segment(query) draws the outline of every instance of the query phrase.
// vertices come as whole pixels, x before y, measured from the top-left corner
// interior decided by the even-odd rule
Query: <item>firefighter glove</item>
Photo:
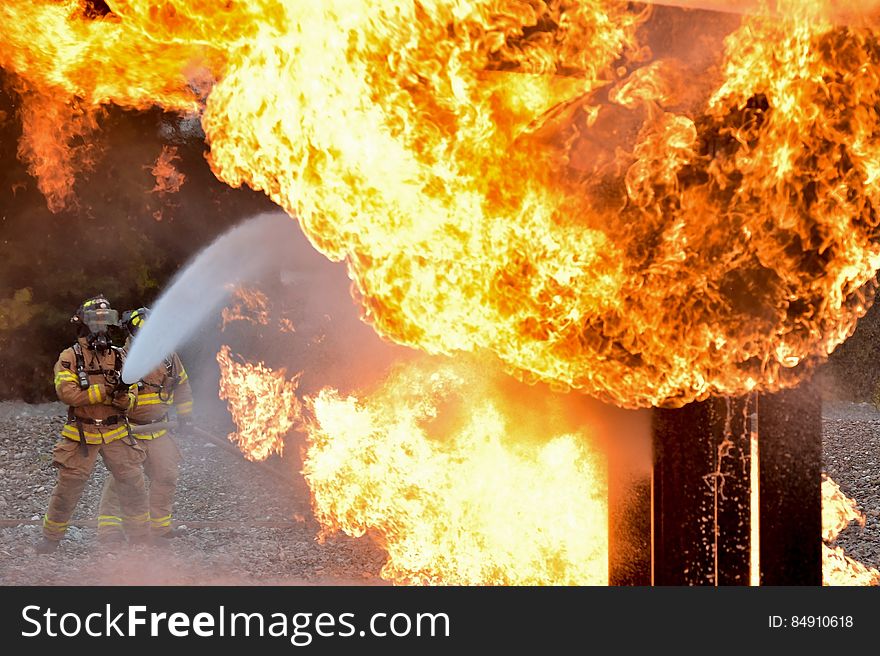
[[[111,399],[111,404],[113,407],[123,411],[129,410],[133,404],[133,395],[126,390],[118,390],[113,395]]]

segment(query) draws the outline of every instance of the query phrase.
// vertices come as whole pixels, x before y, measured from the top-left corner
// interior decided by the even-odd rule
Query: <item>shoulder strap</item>
[[[77,373],[85,370],[84,358],[81,346],[78,342],[73,345],[72,349],[75,355]]]
[[[115,371],[121,371],[125,356],[125,351],[120,348],[115,346],[111,346],[111,350],[113,351],[115,356],[114,367]]]
[[[76,373],[78,384],[81,390],[85,391],[89,386],[88,372],[86,372],[84,358],[81,346],[78,341],[72,345],[72,350],[75,357]],[[68,414],[69,420],[74,420],[74,409],[71,405],[68,410]]]

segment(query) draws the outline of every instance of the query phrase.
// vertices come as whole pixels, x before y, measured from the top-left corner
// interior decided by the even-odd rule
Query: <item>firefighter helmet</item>
[[[112,308],[111,304],[104,295],[100,294],[83,301],[69,321],[77,326],[77,336],[87,338],[90,347],[105,350],[109,349],[111,342],[109,332],[110,326],[118,326],[119,318],[118,312]]]
[[[142,307],[137,309],[123,312],[121,324],[132,338],[137,334],[138,330],[142,327],[146,319],[149,317],[150,309],[146,307]]]

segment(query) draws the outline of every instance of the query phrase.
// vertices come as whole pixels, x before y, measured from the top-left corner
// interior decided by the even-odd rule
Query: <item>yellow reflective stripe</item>
[[[156,405],[161,404],[166,402],[161,400],[158,393],[149,393],[145,394],[140,394],[138,397],[138,406],[152,405]]]
[[[43,521],[43,525],[44,529],[55,532],[64,532],[70,524],[67,522],[56,522],[48,518],[47,514],[44,514]]]
[[[103,386],[99,384],[94,384],[89,386],[88,391],[88,396],[90,404],[98,404],[103,403],[104,399],[102,389]]]
[[[61,434],[64,437],[78,441],[80,439],[78,431],[76,427],[67,424],[62,427]]]
[[[56,373],[54,377],[54,383],[56,386],[61,382],[69,381],[76,382],[78,381],[77,377],[71,372],[67,371],[61,371]]]
[[[163,517],[157,517],[155,518],[151,517],[151,521],[154,522],[163,522],[170,521],[173,515],[169,514]]]
[[[163,429],[150,433],[132,433],[136,438],[142,440],[152,440],[161,437],[167,433],[167,429]]]
[[[69,522],[56,522],[49,519],[47,514],[44,514],[44,526],[53,527],[67,527],[69,524]]]
[[[122,518],[117,516],[103,515],[99,515],[98,520],[98,527],[121,527],[122,523]]]
[[[127,435],[127,428],[123,425],[107,431],[103,433],[96,432],[88,429],[89,425],[84,424],[83,429],[83,433],[88,443],[97,444],[104,442],[110,442]],[[79,429],[75,425],[69,424],[65,424],[62,428],[61,435],[66,438],[76,441],[80,441]]]
[[[180,403],[180,404],[176,406],[176,410],[179,415],[191,414],[193,407],[193,402],[191,401]]]
[[[181,372],[179,378],[179,383],[182,383],[188,380],[188,376],[185,370],[181,370]]]

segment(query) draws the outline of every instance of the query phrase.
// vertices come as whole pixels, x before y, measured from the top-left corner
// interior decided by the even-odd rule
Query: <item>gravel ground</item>
[[[385,561],[384,553],[368,538],[352,539],[342,535],[319,543],[316,539],[319,527],[310,514],[307,487],[294,466],[282,469],[278,458],[271,471],[263,464],[249,462],[233,450],[220,447],[199,434],[178,441],[184,456],[174,511],[178,525],[186,525],[187,520],[237,522],[269,521],[285,523],[281,528],[235,526],[229,527],[187,528],[184,536],[171,540],[169,547],[129,547],[106,554],[96,541],[95,527],[72,527],[59,550],[53,555],[36,555],[31,547],[41,534],[38,525],[0,527],[0,585],[140,585],[383,584],[378,574]],[[36,405],[3,401],[0,405],[0,519],[41,519],[56,478],[50,455],[66,408],[57,403]],[[106,470],[100,460],[71,521],[94,519]]]
[[[38,525],[0,526],[0,585],[240,585],[273,584],[384,584],[377,576],[385,560],[383,551],[367,537],[355,540],[341,535],[318,543],[318,527],[310,513],[308,491],[293,462],[282,469],[280,458],[266,465],[249,462],[233,450],[223,448],[198,434],[179,442],[184,455],[175,510],[177,522],[186,526],[186,521],[283,522],[285,527],[188,527],[185,535],[165,547],[130,547],[111,553],[102,552],[92,527],[71,528],[62,547],[53,555],[36,556],[31,545],[40,537]],[[824,470],[858,503],[868,519],[864,528],[852,523],[837,541],[851,556],[874,568],[880,566],[880,413],[866,404],[826,404],[824,411]],[[62,422],[63,406],[57,403],[37,405],[0,401],[0,519],[35,520],[43,516],[56,475],[50,464],[52,447]],[[100,460],[74,515],[74,521],[94,518],[105,472]],[[226,432],[216,425],[211,429],[221,437]]]
[[[880,569],[880,466],[880,415],[871,404],[826,404],[823,408],[823,450],[824,470],[840,486],[842,491],[857,502],[866,519],[864,528],[854,521],[839,536],[837,543],[850,556],[869,566]]]

